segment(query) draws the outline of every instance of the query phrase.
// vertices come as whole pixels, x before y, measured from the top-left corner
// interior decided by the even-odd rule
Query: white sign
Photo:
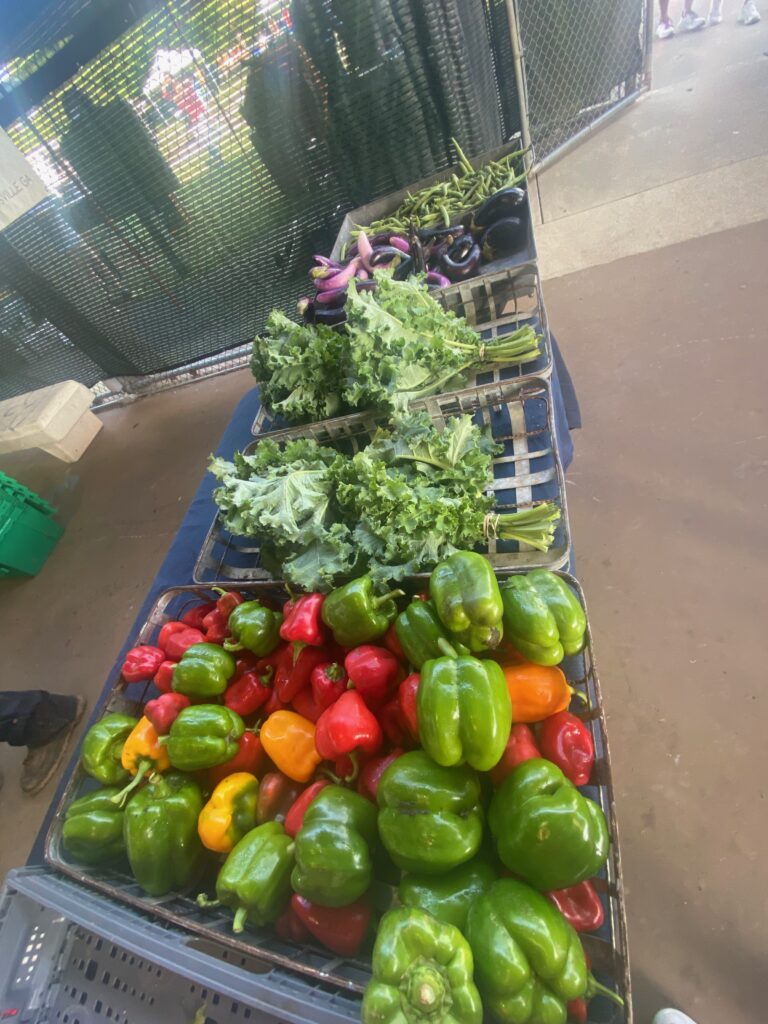
[[[45,185],[32,166],[4,131],[0,128],[0,230],[4,229],[43,199],[49,194]]]

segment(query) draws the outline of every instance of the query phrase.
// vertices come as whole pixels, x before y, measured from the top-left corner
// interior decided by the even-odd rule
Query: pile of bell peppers
[[[340,956],[372,955],[372,979],[361,1007],[364,1024],[422,1020],[480,1024],[484,1013],[502,1024],[559,1024],[583,1018],[587,999],[598,993],[620,1002],[591,976],[578,935],[603,926],[602,873],[609,851],[609,829],[599,805],[579,788],[589,785],[596,760],[592,736],[559,663],[585,646],[586,622],[580,603],[561,577],[542,569],[499,583],[487,559],[474,552],[457,552],[435,567],[426,590],[408,598],[400,589],[380,596],[369,576],[354,580],[328,594],[292,595],[282,606],[227,589],[163,626],[154,644],[133,648],[122,667],[126,683],[145,683],[148,698],[141,718],[109,713],[90,729],[83,742],[82,767],[101,787],[71,803],[63,825],[63,845],[72,858],[91,869],[126,863],[140,886],[154,898],[172,891],[199,892],[207,863],[221,862],[214,890],[198,893],[200,907],[221,906],[231,910],[234,931],[272,926],[285,942],[319,943]]]

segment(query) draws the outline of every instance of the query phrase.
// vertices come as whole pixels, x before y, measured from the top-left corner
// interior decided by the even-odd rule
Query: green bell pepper
[[[592,877],[606,861],[609,848],[608,827],[602,811],[595,802],[582,795],[557,766],[547,760],[535,758],[518,765],[495,792],[490,804],[489,825],[498,846],[499,857],[508,868],[535,888],[544,891],[566,888]]]
[[[459,551],[437,565],[430,576],[429,591],[437,613],[443,624],[456,639],[463,643],[474,653],[498,646],[502,638],[503,630],[502,622],[503,610],[502,599],[493,569],[485,557],[476,552]]]
[[[586,618],[579,601],[564,581],[550,571],[539,569],[524,575],[512,576],[502,586],[504,636],[528,661],[549,666],[559,664],[565,655],[575,654],[582,650],[585,642]]]
[[[402,755],[387,768],[379,782],[377,797],[380,809],[378,822],[381,839],[393,862],[403,870],[419,874],[442,874],[472,858],[478,851],[482,838],[482,814],[480,806],[480,782],[475,772],[468,766],[443,767],[438,765],[422,750],[415,750]]]
[[[173,767],[181,771],[190,772],[213,767],[229,760],[239,752],[239,740],[245,730],[244,722],[238,714],[226,706],[209,704],[200,704],[184,708],[174,721],[167,739],[167,750],[169,759]]]
[[[95,790],[77,799],[67,808],[61,834],[65,850],[78,862],[89,865],[98,865],[119,859],[125,852],[125,844],[123,834],[124,812],[113,799],[120,791],[117,786]]]
[[[138,883],[150,896],[161,896],[173,889],[185,889],[194,882],[202,866],[205,852],[197,831],[198,817],[204,802],[199,785],[193,780],[179,773],[152,776],[148,784],[131,798],[125,811],[124,836],[130,867]]]
[[[479,993],[473,981],[473,959],[470,947],[457,928],[415,908],[400,908],[388,912],[380,922],[372,958],[372,978],[364,994],[361,1018],[363,1024],[482,1024],[483,1010]]]
[[[417,712],[420,740],[425,751],[438,765],[451,766],[466,762],[478,771],[488,771],[498,763],[509,739],[512,722],[511,702],[504,673],[497,662],[490,660],[481,661],[471,656],[441,657],[423,664],[417,695]]]
[[[385,633],[397,615],[396,598],[404,595],[402,590],[394,590],[382,596],[375,596],[371,577],[364,576],[330,592],[322,604],[322,621],[330,628],[337,643],[344,647],[353,647],[371,642]]]
[[[395,631],[401,646],[411,665],[418,669],[428,660],[445,656],[470,653],[465,646],[454,639],[449,639],[448,633],[437,614],[433,603],[416,598],[406,609],[399,614],[395,622]]]
[[[582,946],[577,934],[557,909],[542,895],[523,883],[512,879],[500,879],[474,903],[469,912],[467,934],[474,957],[476,978],[486,1008],[500,1024],[566,1024],[568,1002],[601,993],[619,1004],[623,1002],[616,994],[600,985],[588,971]]]
[[[272,652],[280,642],[280,629],[283,618],[281,614],[266,607],[256,600],[241,603],[235,607],[229,616],[227,624],[233,638],[224,641],[224,650],[231,651],[248,650],[260,657],[264,657]]]
[[[437,876],[404,875],[399,886],[399,898],[402,905],[409,907],[417,907],[464,932],[470,907],[496,880],[497,874],[493,866],[487,861],[478,857],[453,869],[446,874]]]
[[[236,662],[232,655],[216,644],[208,643],[193,644],[186,650],[173,673],[172,687],[175,692],[181,693],[193,699],[203,699],[219,696],[224,692],[236,669]]]
[[[363,895],[370,885],[372,873],[372,861],[377,843],[377,814],[375,806],[361,795],[337,785],[331,785],[323,789],[312,802],[304,814],[303,823],[295,841],[296,865],[291,876],[294,890],[311,901],[327,907],[339,907],[348,905]]]
[[[200,906],[224,905],[234,910],[233,932],[242,932],[246,922],[261,926],[272,922],[283,912],[291,894],[291,872],[293,865],[294,841],[286,834],[282,825],[276,822],[267,822],[249,831],[232,849],[219,873],[216,884],[217,901],[210,901],[204,896],[197,897]]]
[[[89,728],[82,742],[81,763],[85,772],[103,785],[110,786],[119,786],[127,782],[131,777],[130,773],[122,766],[121,759],[123,745],[137,723],[136,719],[126,715],[114,713],[106,715]]]

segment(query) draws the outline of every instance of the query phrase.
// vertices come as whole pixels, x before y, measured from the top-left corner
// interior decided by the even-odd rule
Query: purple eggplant
[[[344,264],[319,254],[315,254],[312,259],[320,266],[334,270],[339,270],[343,268]]]
[[[367,270],[371,269],[370,260],[373,252],[373,248],[365,232],[361,231],[357,240],[357,250],[362,264]]]
[[[441,239],[449,235],[456,237],[465,233],[465,228],[461,223],[446,227],[420,228],[416,232],[421,242],[430,242],[436,239]]]
[[[526,240],[526,226],[522,219],[518,217],[511,216],[497,220],[487,228],[481,237],[480,243],[484,260],[488,262],[515,254],[524,248]]]
[[[450,286],[452,282],[448,277],[441,273],[434,271],[429,271],[426,275],[426,282],[429,288],[435,288],[442,289]]]
[[[377,267],[386,266],[396,259],[400,261],[404,255],[400,249],[389,245],[378,245],[373,247],[372,254],[369,259],[370,265],[369,269],[374,269]]]
[[[389,239],[389,244],[393,247],[400,249],[404,254],[410,254],[411,250],[411,247],[407,239],[401,236],[393,235]]]
[[[495,192],[475,210],[472,216],[472,229],[478,232],[489,227],[498,220],[513,217],[524,217],[527,213],[526,192],[518,187],[511,186]]]
[[[344,306],[347,296],[347,287],[336,289],[330,291],[318,292],[315,298],[315,302],[318,306],[322,305],[325,309],[337,309]]]
[[[463,280],[474,275],[479,267],[481,256],[480,246],[476,243],[470,234],[465,234],[456,239],[440,257],[440,267],[443,273],[453,282]]]
[[[314,323],[335,327],[345,323],[347,319],[347,314],[344,308],[336,309],[327,309],[316,307],[314,313]]]
[[[324,272],[328,268],[315,268],[318,272],[313,275],[311,271],[309,276],[313,276],[313,280],[318,291],[330,291],[345,287],[354,276],[360,266],[361,262],[360,257],[355,257],[342,269],[328,276]]]

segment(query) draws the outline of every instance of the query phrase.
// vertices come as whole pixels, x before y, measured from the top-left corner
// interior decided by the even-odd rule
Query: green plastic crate
[[[15,576],[33,576],[40,570],[63,532],[63,528],[52,518],[55,509],[33,492],[4,474],[0,473],[0,577]]]

